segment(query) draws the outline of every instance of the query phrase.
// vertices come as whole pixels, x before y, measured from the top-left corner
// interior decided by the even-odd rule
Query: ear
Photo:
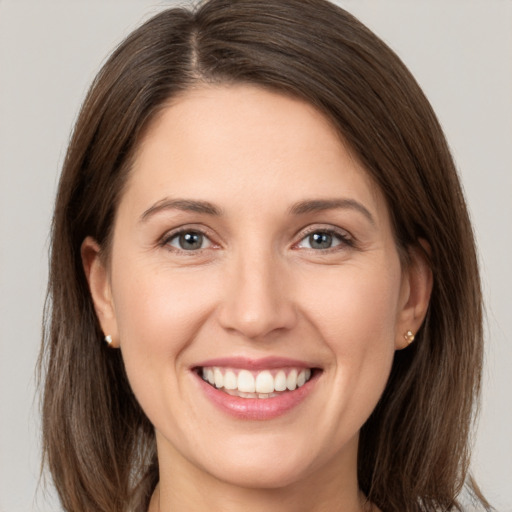
[[[82,262],[92,298],[96,314],[105,335],[110,335],[112,339],[111,347],[119,347],[119,339],[115,311],[108,271],[105,263],[103,260],[99,244],[91,237],[87,237],[83,242],[81,246],[81,254]]]
[[[398,351],[408,346],[412,340],[407,337],[408,330],[415,336],[421,326],[427,313],[431,295],[433,283],[433,277],[431,268],[428,261],[428,254],[430,254],[430,247],[425,240],[419,239],[420,248],[419,246],[409,248],[409,260],[403,271],[400,295],[400,303],[396,326],[395,341],[395,347]]]

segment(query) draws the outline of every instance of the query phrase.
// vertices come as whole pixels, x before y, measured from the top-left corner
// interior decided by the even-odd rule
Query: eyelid
[[[170,251],[180,253],[185,253],[188,255],[198,254],[204,250],[214,248],[218,248],[220,245],[213,240],[214,237],[211,231],[203,226],[192,224],[185,224],[187,225],[182,225],[165,232],[160,238],[158,242],[158,246],[165,247]],[[186,233],[192,233],[190,232],[199,233],[210,242],[210,246],[194,250],[185,250],[170,245],[170,241],[180,235]]]
[[[204,226],[195,224],[186,224],[177,227],[165,232],[160,238],[158,242],[159,246],[166,247],[171,251],[181,253],[185,253],[188,255],[198,254],[204,250],[213,248],[218,249],[222,245],[215,241],[216,235],[209,229]],[[344,229],[333,225],[315,224],[302,229],[295,237],[296,241],[292,245],[292,249],[300,249],[299,244],[308,236],[316,232],[329,234],[339,239],[340,243],[333,247],[325,249],[313,249],[303,248],[319,253],[340,250],[347,247],[355,247],[357,242],[351,233]],[[184,250],[174,246],[170,246],[169,242],[174,238],[186,232],[196,232],[207,238],[211,245],[207,247],[195,250]]]
[[[180,251],[191,252],[198,252],[202,250],[210,247],[213,245],[209,237],[200,232],[189,230],[180,233],[176,233],[176,234],[168,238],[167,243],[169,246]],[[190,234],[199,235],[201,238],[202,246],[196,249],[184,249],[179,246],[174,244],[175,240],[179,244],[181,241],[181,237],[186,234]],[[203,245],[206,243],[206,246]]]
[[[334,236],[340,240],[340,243],[330,248],[324,249],[316,249],[304,248],[304,249],[316,252],[324,252],[340,250],[340,247],[353,247],[357,244],[355,238],[346,230],[342,228],[329,225],[313,225],[304,229],[297,235],[298,241],[293,244],[293,248],[297,248],[300,249],[299,244],[310,235],[314,233],[325,233]]]

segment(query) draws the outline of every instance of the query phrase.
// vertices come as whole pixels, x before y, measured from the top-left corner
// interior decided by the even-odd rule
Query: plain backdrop
[[[48,232],[57,180],[72,125],[89,84],[112,48],[143,20],[165,7],[188,2],[129,0],[80,1],[76,0],[0,0],[0,512],[59,511],[58,502],[50,490],[38,489],[39,467],[39,424],[34,372],[39,346],[41,316],[47,277]],[[511,0],[348,0],[339,2],[383,38],[405,61],[424,89],[439,116],[458,165],[478,239],[487,312],[487,347],[481,419],[477,434],[472,468],[482,488],[500,512],[512,511],[512,287],[512,6]]]

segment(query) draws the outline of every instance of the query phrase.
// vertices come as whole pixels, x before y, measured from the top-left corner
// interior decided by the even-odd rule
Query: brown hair
[[[106,252],[116,210],[130,164],[146,125],[171,97],[199,83],[252,83],[306,100],[327,115],[358,156],[387,199],[398,246],[403,255],[421,239],[427,240],[434,284],[428,316],[413,345],[396,353],[389,381],[380,402],[361,431],[358,470],[360,488],[383,512],[461,510],[457,497],[467,476],[470,431],[480,386],[482,351],[482,318],[480,285],[473,236],[457,173],[439,123],[422,91],[398,57],[377,37],[346,11],[322,0],[210,0],[193,10],[169,9],[155,16],[134,32],[118,47],[95,79],[80,113],[65,161],[56,202],[52,236],[50,278],[40,365],[45,374],[43,409],[43,453],[66,511],[145,511],[159,476],[153,429],[130,390],[119,351],[109,350],[103,343],[80,258],[81,242],[92,235]],[[486,509],[490,509],[475,487],[473,492]]]

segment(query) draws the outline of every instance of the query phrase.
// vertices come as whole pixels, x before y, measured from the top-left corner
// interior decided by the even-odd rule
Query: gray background
[[[0,429],[0,512],[55,511],[59,509],[54,495],[37,488],[39,469],[39,430],[34,368],[39,346],[41,312],[46,285],[48,232],[57,178],[74,119],[87,88],[108,53],[121,38],[150,15],[176,2],[133,0],[114,1],[0,0]],[[508,0],[348,0],[339,2],[367,24],[395,49],[418,79],[439,115],[459,167],[477,234],[487,308],[487,347],[482,412],[474,451],[473,470],[484,491],[500,511],[512,511],[512,379],[509,367],[512,361],[512,152],[512,3]]]

